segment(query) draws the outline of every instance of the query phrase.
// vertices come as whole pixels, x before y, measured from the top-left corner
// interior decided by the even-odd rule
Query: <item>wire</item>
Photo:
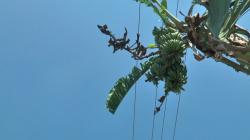
[[[136,109],[137,95],[137,83],[136,81],[134,88],[134,97],[133,112],[133,123],[132,136],[132,140],[134,140],[135,136],[135,127],[136,113]],[[138,61],[136,61],[136,67],[138,65]]]
[[[140,29],[141,19],[141,3],[139,3],[138,14],[138,22],[137,33],[139,34],[140,33]]]
[[[137,90],[137,86],[135,83],[134,92],[134,102],[133,115],[133,127],[132,131],[133,129],[132,134],[132,140],[134,140],[135,132],[135,125],[136,111],[136,106],[137,94],[136,96],[137,92],[136,94]]]
[[[135,126],[136,112],[136,108],[137,94],[136,96],[137,92],[137,85],[135,82],[134,93],[134,100],[133,113],[133,123],[132,136],[132,140],[134,140],[135,132]]]
[[[163,136],[165,124],[166,114],[166,103],[167,105],[166,100],[166,96],[164,100],[166,101],[164,101],[165,103],[164,107],[164,111],[162,123],[161,134],[161,140],[163,140]],[[164,26],[164,22],[162,22],[162,29]]]
[[[153,109],[153,120],[152,125],[151,136],[151,140],[155,139],[154,138],[154,133],[155,119],[155,114]],[[156,86],[155,91],[155,95],[154,106],[154,110],[156,107],[157,100],[158,92],[158,86]]]
[[[134,140],[135,136],[135,128],[136,114],[136,109],[137,95],[137,83],[136,81],[134,88],[134,98],[133,113],[133,121],[132,136],[132,140]],[[137,34],[141,33],[140,32],[141,17],[141,3],[139,3],[138,12],[138,21]],[[138,65],[138,59],[136,62],[136,68]]]
[[[175,16],[178,17],[178,13],[180,0],[177,0],[177,4]]]
[[[173,136],[173,140],[175,140],[176,131],[178,118],[179,111],[181,99],[181,95],[179,95],[178,102],[177,110],[176,114],[175,123]]]
[[[166,106],[167,102],[166,104],[167,101],[165,96],[165,101],[164,110],[163,119],[161,133],[161,140],[163,140],[163,136],[165,124],[166,114]]]
[[[175,123],[173,135],[173,140],[175,140],[176,132],[177,125],[179,112],[180,105],[181,99],[181,94],[179,94],[178,102],[176,114],[175,121]],[[177,0],[176,16],[177,17],[178,17],[178,13],[180,0]]]

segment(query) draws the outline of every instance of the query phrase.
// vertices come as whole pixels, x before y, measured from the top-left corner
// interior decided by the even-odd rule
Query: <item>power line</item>
[[[136,81],[134,88],[134,97],[133,112],[133,121],[132,136],[132,140],[134,140],[135,136],[135,127],[136,113],[136,109],[137,95],[137,83]],[[136,61],[136,68],[138,64],[138,61]]]
[[[154,138],[154,133],[155,119],[155,114],[153,110],[153,120],[152,125],[151,136],[151,140],[155,139]],[[156,105],[158,93],[158,86],[156,86],[155,93],[154,107],[155,110],[156,106]]]
[[[137,33],[140,33],[140,29],[141,19],[141,3],[139,3],[138,14],[138,20]]]
[[[178,17],[179,4],[180,0],[177,0],[177,3],[175,16]]]
[[[137,94],[136,96],[137,92],[137,83],[135,83],[134,92],[134,100],[133,113],[133,123],[132,136],[132,140],[134,140],[135,132],[135,126],[136,112],[136,108]]]
[[[177,109],[176,113],[175,122],[173,136],[173,140],[175,140],[176,132],[177,125],[179,112],[180,105],[181,99],[181,94],[179,94]],[[178,17],[178,13],[180,0],[177,0],[176,14],[176,17]]]
[[[175,140],[176,131],[178,118],[179,111],[181,99],[181,95],[179,95],[178,102],[177,110],[176,114],[175,123],[173,136],[173,140]]]
[[[163,136],[165,124],[166,112],[166,105],[167,103],[166,96],[164,100],[165,100],[164,110],[163,119],[161,133],[161,140],[163,140]]]
[[[136,81],[134,88],[134,98],[133,113],[133,121],[132,136],[132,140],[134,140],[135,136],[135,127],[136,113],[136,109],[137,95],[137,83]],[[139,36],[140,32],[141,17],[141,3],[139,3],[138,12],[138,20],[137,33]],[[136,60],[136,68],[138,65],[138,60]]]

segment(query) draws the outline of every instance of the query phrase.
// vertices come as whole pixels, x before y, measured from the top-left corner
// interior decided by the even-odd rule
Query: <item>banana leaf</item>
[[[234,0],[232,4],[231,2],[231,7],[228,9],[229,13],[226,20],[225,20],[222,28],[220,32],[220,38],[229,37],[229,36],[232,32],[233,31],[232,29],[235,24],[236,24],[240,17],[244,15],[249,9],[250,5],[250,0],[235,0],[235,2]]]
[[[152,63],[151,61],[146,61],[145,63],[141,64],[141,68],[135,67],[133,68],[131,73],[128,76],[120,78],[116,83],[114,87],[110,90],[106,105],[109,111],[110,112],[114,114],[116,111],[118,107],[131,88],[139,79],[139,78],[143,76],[147,70],[151,67]]]
[[[220,33],[221,28],[222,28],[224,23],[228,16],[230,11],[229,10],[231,2],[231,0],[209,0],[209,5],[207,6],[208,14],[207,25],[209,29],[215,37],[218,37]]]

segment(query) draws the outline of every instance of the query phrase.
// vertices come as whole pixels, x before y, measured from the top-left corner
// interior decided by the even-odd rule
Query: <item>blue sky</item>
[[[107,47],[107,38],[98,31],[96,25],[106,23],[118,35],[122,34],[125,26],[128,28],[130,37],[135,37],[136,31],[138,5],[132,0],[120,1],[114,0],[98,1],[76,0],[21,0],[1,0],[0,5],[0,135],[0,140],[98,140],[102,139],[113,140],[127,140],[131,138],[132,130],[132,116],[133,90],[126,97],[115,115],[110,114],[104,107],[108,92],[118,78],[127,74],[135,63],[127,53],[112,54],[112,49]],[[249,101],[250,79],[247,75],[235,71],[210,59],[199,62],[195,61],[192,55],[189,51],[186,61],[188,69],[188,82],[185,86],[185,91],[182,96],[176,140],[184,139],[195,140],[220,140],[224,139],[231,140],[250,140],[250,134],[249,117],[250,119]],[[138,95],[135,139],[150,139],[155,87],[141,79],[138,84]],[[156,17],[150,8],[142,7],[142,14],[141,35],[144,43],[153,43],[153,38],[151,34],[152,28],[156,25],[161,25],[157,16]],[[164,134],[165,139],[172,138],[173,129],[178,96],[173,94],[168,97],[166,130]],[[156,116],[156,123],[155,138],[159,138],[162,118],[162,112]],[[248,19],[250,15],[248,14],[239,23],[250,30]],[[179,7],[185,14],[190,2],[186,1]],[[169,2],[170,10],[174,13],[176,1]],[[164,91],[159,87],[159,95]]]

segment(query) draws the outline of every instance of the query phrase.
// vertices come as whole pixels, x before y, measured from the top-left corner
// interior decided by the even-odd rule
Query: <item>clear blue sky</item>
[[[0,7],[0,136],[0,140],[112,140],[130,140],[132,130],[132,117],[133,91],[129,93],[115,115],[111,115],[104,107],[108,92],[118,78],[127,74],[135,63],[127,53],[112,54],[111,48],[106,47],[108,38],[102,35],[97,29],[96,24],[108,24],[117,35],[122,34],[125,26],[128,28],[130,37],[135,37],[137,18],[137,4],[132,0],[106,0],[100,1],[76,0],[0,0]],[[250,78],[210,59],[200,62],[196,62],[189,51],[186,62],[188,67],[188,83],[185,87],[186,90],[182,96],[176,140],[250,140],[250,127],[249,123],[250,113],[250,85]],[[154,87],[142,79],[138,84],[138,99],[135,140],[145,140],[150,138],[151,133]],[[154,15],[150,8],[142,7],[142,38],[145,44],[154,42],[151,33],[153,26],[161,24],[158,17]],[[172,94],[169,98],[167,106],[167,115],[166,130],[164,134],[165,139],[172,138],[177,99],[176,95]],[[156,138],[160,137],[162,113],[156,116]],[[241,24],[250,29],[249,20],[249,13],[241,20]],[[185,13],[190,2],[181,3],[180,9]],[[176,1],[171,1],[169,4],[171,12],[175,11]],[[161,87],[158,94],[163,94]]]

